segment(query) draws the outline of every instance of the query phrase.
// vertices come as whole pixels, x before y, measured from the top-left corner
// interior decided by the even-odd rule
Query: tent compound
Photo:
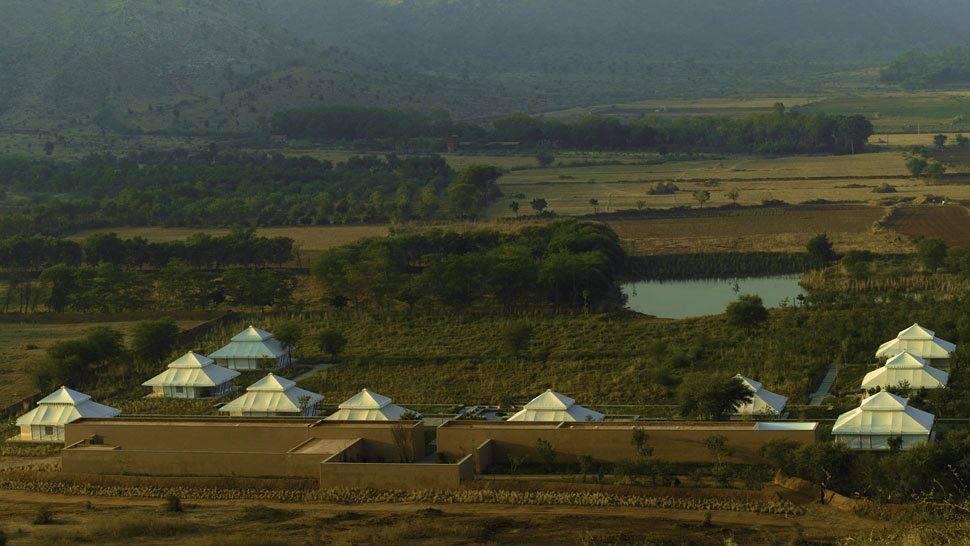
[[[930,440],[935,417],[927,412],[908,406],[908,400],[886,391],[882,391],[864,399],[859,407],[839,416],[832,430],[833,437],[855,449],[878,450],[889,449],[889,438],[902,438],[901,447],[905,449],[917,443]]]
[[[913,389],[933,389],[946,387],[948,379],[948,374],[942,370],[929,366],[923,358],[904,351],[890,358],[885,365],[866,374],[862,380],[862,389],[885,388],[899,385],[904,381]]]
[[[394,404],[392,399],[373,392],[365,388],[339,405],[337,411],[325,418],[329,420],[364,421],[394,421],[401,420],[402,416],[410,411],[402,407]]]
[[[904,352],[908,352],[914,356],[920,357],[930,363],[939,360],[947,361],[956,348],[955,344],[938,338],[933,331],[914,323],[913,325],[899,332],[896,338],[880,345],[876,353],[876,358],[890,358]]]
[[[152,395],[171,398],[198,398],[212,396],[220,396],[230,391],[233,379],[239,376],[240,372],[215,365],[212,359],[190,351],[181,357],[170,363],[165,371],[142,384],[144,386],[152,388]]]
[[[249,417],[311,415],[315,415],[315,405],[324,399],[322,395],[299,388],[294,381],[270,373],[246,389],[246,393],[219,408],[219,411],[228,413],[232,416],[245,416]]]
[[[16,420],[16,425],[22,430],[18,439],[22,441],[47,442],[64,442],[64,425],[82,418],[105,418],[114,417],[120,414],[120,410],[94,402],[89,396],[63,386],[38,402],[36,407]]]
[[[573,399],[548,389],[523,406],[523,409],[513,415],[506,420],[511,421],[551,422],[602,421],[605,416],[600,413],[575,404]]]
[[[250,325],[247,329],[232,337],[228,344],[209,355],[216,363],[230,369],[239,370],[280,369],[290,365],[290,347],[285,347],[268,332]]]
[[[778,415],[782,413],[786,406],[788,398],[782,395],[765,390],[760,382],[739,374],[735,376],[742,381],[742,383],[750,389],[752,393],[752,397],[751,401],[740,405],[736,407],[736,413],[740,415],[764,415],[769,414]]]

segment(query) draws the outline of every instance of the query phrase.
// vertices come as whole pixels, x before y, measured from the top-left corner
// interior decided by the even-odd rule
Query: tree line
[[[313,275],[331,304],[341,306],[348,304],[381,308],[399,306],[461,310],[477,304],[498,305],[508,308],[551,304],[561,308],[604,308],[621,300],[615,278],[624,266],[626,256],[615,233],[606,225],[564,220],[540,226],[530,226],[512,234],[484,230],[462,233],[438,231],[369,239],[347,246],[332,249],[322,254],[312,268]]]
[[[714,151],[740,153],[785,154],[824,153],[846,154],[863,152],[874,127],[864,116],[791,112],[779,103],[771,114],[754,114],[740,117],[724,116],[681,117],[669,122],[646,120],[624,123],[615,117],[590,115],[574,121],[542,118],[518,113],[497,119],[487,125],[452,123],[446,114],[440,113],[435,117],[402,110],[332,106],[283,112],[273,117],[273,129],[296,138],[335,141],[354,141],[383,138],[401,139],[458,137],[479,146],[492,142],[514,142],[523,147],[546,146],[577,149],[683,151]]]
[[[142,153],[122,158],[96,154],[74,163],[12,157],[0,158],[0,236],[45,234],[60,235],[81,229],[123,225],[136,226],[171,225],[185,226],[282,225],[312,225],[397,220],[466,217],[479,215],[485,205],[499,194],[495,181],[502,172],[493,167],[472,166],[456,174],[441,157],[354,157],[337,164],[308,157],[287,157],[280,154],[243,153],[208,150],[195,152],[175,151]]]
[[[921,51],[912,51],[895,58],[884,68],[880,72],[881,80],[888,83],[896,83],[909,88],[927,88],[950,84],[956,84],[970,82],[970,46],[956,46],[934,53],[928,53]]]
[[[235,227],[227,235],[217,236],[205,233],[197,233],[183,240],[152,242],[141,236],[125,239],[112,232],[91,234],[81,241],[44,236],[23,237],[19,235],[0,239],[0,269],[23,271],[37,271],[56,264],[64,264],[74,266],[84,264],[93,266],[104,263],[135,268],[160,268],[173,260],[180,260],[196,268],[222,268],[229,265],[248,265],[252,266],[281,265],[295,258],[294,240],[287,237],[258,237],[254,228]]]

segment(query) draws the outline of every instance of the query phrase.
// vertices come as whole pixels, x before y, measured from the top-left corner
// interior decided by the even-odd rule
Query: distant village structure
[[[365,388],[347,400],[338,405],[338,410],[325,419],[336,421],[398,421],[408,414],[417,416],[418,414],[393,403],[392,399],[373,392]]]
[[[904,352],[923,359],[928,364],[938,366],[948,366],[952,354],[956,348],[955,344],[937,337],[935,332],[915,323],[913,325],[899,332],[896,338],[882,344],[876,352],[876,358],[887,359]]]
[[[171,398],[199,398],[223,396],[231,391],[233,379],[239,376],[240,372],[216,365],[212,359],[191,351],[170,363],[165,371],[141,384],[152,389],[152,396]]]
[[[325,398],[321,395],[298,387],[294,381],[270,373],[247,388],[246,393],[221,407],[219,411],[233,416],[256,417],[310,416],[316,415],[315,406]]]
[[[62,387],[39,401],[37,407],[18,418],[15,423],[21,430],[18,440],[33,442],[64,442],[65,425],[83,418],[105,418],[114,417],[120,414],[120,410],[93,401],[90,396],[62,386]]]
[[[247,329],[232,337],[228,344],[208,356],[218,364],[233,370],[277,370],[287,367],[291,362],[290,347],[285,347],[268,332],[250,325]]]
[[[736,414],[744,416],[769,415],[780,415],[786,407],[788,398],[782,395],[765,390],[760,382],[737,373],[736,377],[752,392],[752,397],[751,401],[740,405],[736,407]]]

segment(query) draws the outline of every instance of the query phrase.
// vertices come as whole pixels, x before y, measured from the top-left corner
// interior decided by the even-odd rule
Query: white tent
[[[788,398],[782,395],[771,392],[764,389],[761,383],[737,373],[736,377],[742,381],[752,392],[752,397],[751,401],[736,407],[736,413],[740,415],[759,415],[772,414],[776,415],[781,414],[786,406]]]
[[[880,345],[876,353],[877,358],[889,358],[906,351],[931,363],[935,360],[944,360],[949,359],[956,348],[955,344],[938,338],[933,331],[914,323],[913,325],[899,332],[896,338]]]
[[[946,386],[948,379],[947,373],[926,364],[925,360],[908,352],[902,352],[890,358],[885,365],[866,374],[862,382],[862,389],[885,388],[896,386],[904,381],[913,389],[919,389],[923,388],[930,389],[942,388]]]
[[[929,439],[933,428],[934,418],[932,414],[908,406],[908,400],[885,391],[882,391],[863,400],[860,407],[840,415],[833,426],[832,433],[835,439],[845,443],[854,449],[889,450],[889,439],[897,437],[902,439],[901,447],[906,448]]]
[[[304,415],[309,416],[315,414],[314,406],[325,398],[321,395],[299,388],[294,381],[270,373],[266,376],[248,387],[246,393],[221,407],[219,411],[228,413],[233,416],[291,416]]]
[[[64,442],[64,425],[82,418],[104,418],[118,416],[120,410],[94,402],[88,395],[70,389],[66,387],[62,387],[38,402],[38,406],[17,419],[15,424],[21,429],[20,440],[25,441],[48,442]]]
[[[605,415],[575,404],[573,399],[549,389],[531,400],[518,412],[507,419],[509,421],[550,422],[602,421]]]
[[[393,403],[392,399],[364,389],[339,405],[337,411],[325,418],[329,420],[366,421],[396,421],[401,419],[403,415],[410,411]]]
[[[250,325],[247,329],[232,337],[228,344],[209,355],[218,364],[227,368],[237,370],[280,369],[290,364],[290,350],[273,337],[270,333]]]
[[[241,374],[237,371],[228,369],[214,364],[213,360],[207,357],[190,351],[181,357],[170,363],[165,371],[142,384],[153,389],[153,395],[174,398],[197,398],[209,396],[221,396],[231,389],[231,381]]]

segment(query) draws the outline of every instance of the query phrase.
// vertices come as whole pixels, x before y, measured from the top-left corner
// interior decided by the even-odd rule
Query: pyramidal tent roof
[[[927,412],[908,406],[908,400],[886,391],[882,391],[863,400],[859,407],[842,414],[837,419],[832,430],[832,434],[873,435],[927,435],[931,432],[935,417]]]
[[[904,381],[913,389],[926,388],[940,388],[945,387],[948,381],[948,373],[928,365],[924,359],[907,352],[902,352],[888,360],[884,366],[871,371],[864,376],[862,383],[862,388],[867,389],[879,387],[888,387],[898,385]]]
[[[308,406],[312,406],[324,399],[322,395],[305,390],[296,386],[296,382],[271,373],[248,387],[246,393],[219,408],[220,412],[275,413],[302,413],[301,399],[306,398],[308,402]]]
[[[325,418],[329,420],[372,421],[393,421],[400,420],[403,415],[409,411],[404,408],[394,404],[392,399],[373,392],[365,388],[339,405],[337,411]]]
[[[534,398],[528,403],[520,411],[508,418],[509,421],[553,422],[574,421],[602,421],[605,416],[600,413],[581,406],[576,405],[573,399],[549,389]]]
[[[35,425],[54,426],[60,426],[84,418],[104,418],[118,416],[120,410],[92,401],[90,396],[62,386],[62,387],[39,401],[36,407],[16,420],[16,426],[31,426]]]
[[[155,387],[171,386],[176,387],[211,387],[223,384],[239,376],[239,372],[216,365],[212,359],[190,351],[169,364],[165,371],[143,383],[142,386]]]
[[[786,406],[788,398],[784,396],[764,389],[762,383],[737,373],[736,377],[741,380],[752,392],[752,401],[740,405],[736,408],[738,413],[747,414],[751,414],[769,412],[780,414]]]
[[[956,348],[956,344],[937,338],[935,332],[914,322],[913,325],[899,332],[896,338],[881,344],[876,353],[877,358],[891,357],[905,351],[924,358],[948,358]]]
[[[250,325],[247,329],[232,337],[228,344],[209,355],[210,359],[273,359],[278,358],[286,352],[280,342],[274,338],[270,333]]]

